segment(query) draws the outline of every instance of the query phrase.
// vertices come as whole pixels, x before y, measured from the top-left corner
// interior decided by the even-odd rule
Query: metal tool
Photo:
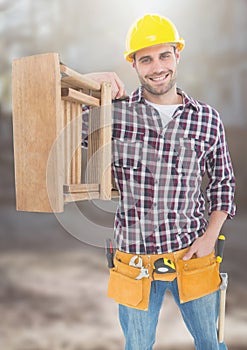
[[[137,268],[141,268],[143,266],[142,259],[142,258],[136,255],[132,257],[129,263],[129,265]]]
[[[143,267],[141,267],[141,269],[140,274],[134,279],[139,280],[143,278],[148,278],[149,276],[149,274],[148,269],[147,269]]]
[[[112,268],[114,267],[113,256],[114,258],[114,253],[113,244],[110,238],[108,239],[106,239],[106,256],[108,264],[108,268]]]
[[[149,274],[148,269],[144,268],[143,264],[142,259],[140,256],[134,255],[130,260],[129,265],[133,267],[141,269],[139,275],[134,279],[139,280],[143,278],[148,278],[149,276]]]

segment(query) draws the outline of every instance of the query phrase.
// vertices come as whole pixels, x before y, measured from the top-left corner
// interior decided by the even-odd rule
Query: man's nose
[[[152,68],[153,74],[159,74],[164,71],[164,65],[161,60],[157,59],[158,60],[153,60]]]

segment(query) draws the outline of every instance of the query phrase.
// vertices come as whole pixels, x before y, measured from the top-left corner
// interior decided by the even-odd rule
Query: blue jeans
[[[158,319],[164,296],[166,289],[170,290],[181,312],[184,321],[194,340],[196,350],[227,350],[226,344],[222,343],[218,344],[216,322],[218,317],[219,301],[219,292],[215,292],[203,297],[180,305],[177,284],[177,279],[171,282],[158,281],[152,282],[150,297],[149,307],[148,311],[139,310],[121,305],[119,305],[119,315],[121,326],[125,335],[126,343],[125,350],[151,350],[155,342],[156,330]]]

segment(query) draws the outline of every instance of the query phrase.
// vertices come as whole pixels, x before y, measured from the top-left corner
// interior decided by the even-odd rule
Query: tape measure
[[[175,264],[169,259],[165,258],[161,258],[155,261],[153,266],[154,272],[158,274],[173,273],[176,271]]]

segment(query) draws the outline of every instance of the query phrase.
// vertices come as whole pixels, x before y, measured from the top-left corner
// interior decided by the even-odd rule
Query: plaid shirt
[[[209,106],[193,99],[178,88],[178,92],[183,98],[183,105],[179,106],[174,113],[171,121],[164,127],[160,116],[157,110],[146,103],[143,97],[141,87],[126,100],[113,102],[112,169],[116,185],[120,193],[119,204],[116,214],[114,228],[116,241],[118,249],[127,253],[146,254],[158,254],[180,250],[192,244],[194,240],[203,234],[208,224],[205,215],[205,200],[201,187],[203,175],[207,172],[209,181],[206,192],[209,205],[208,211],[222,210],[227,212],[229,217],[234,216],[235,208],[233,201],[235,182],[232,167],[225,139],[224,129],[218,113]]]

